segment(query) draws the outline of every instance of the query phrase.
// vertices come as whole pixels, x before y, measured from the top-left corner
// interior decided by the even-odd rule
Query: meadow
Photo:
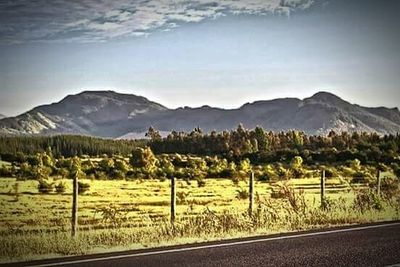
[[[142,225],[144,219],[149,218],[153,220],[169,218],[170,210],[170,180],[135,180],[131,181],[121,180],[116,181],[102,180],[91,180],[83,179],[82,181],[90,184],[91,188],[88,192],[79,196],[79,224],[81,228],[102,227],[108,227],[112,224],[117,223],[121,226],[129,225],[135,227]],[[64,229],[69,227],[71,214],[72,192],[72,181],[68,179],[60,179],[55,182],[64,182],[67,190],[61,194],[54,193],[42,194],[38,192],[38,182],[34,180],[18,181],[13,178],[0,178],[1,210],[0,230],[12,229],[17,230]],[[196,181],[177,180],[177,217],[184,218],[201,214],[206,206],[217,213],[230,209],[246,210],[248,206],[248,197],[240,198],[240,192],[246,192],[248,186],[246,182],[242,181],[237,184],[228,179],[207,179],[205,186],[199,187]],[[298,189],[301,188],[305,189],[307,202],[319,205],[319,178],[312,179],[299,179],[288,181],[288,183]],[[352,194],[347,186],[336,179],[330,179],[327,183],[327,192],[331,198],[351,198]],[[256,181],[255,186],[255,194],[261,197],[268,197],[281,183],[274,184]],[[108,219],[106,215],[107,210],[114,210],[119,212],[118,217]],[[17,185],[18,193],[14,192]]]
[[[367,196],[372,189],[361,183],[350,183],[346,178],[329,178],[326,182],[326,193],[328,206],[322,210],[320,206],[320,177],[273,182],[256,181],[254,186],[255,198],[255,206],[253,215],[248,215],[248,183],[244,181],[234,182],[230,179],[207,178],[200,187],[197,181],[176,180],[177,210],[177,218],[174,224],[170,224],[170,181],[153,179],[149,180],[82,180],[90,185],[90,190],[78,197],[79,234],[75,239],[70,236],[70,228],[72,197],[72,179],[55,179],[55,183],[62,182],[66,184],[66,191],[60,194],[52,193],[43,194],[38,192],[38,180],[17,180],[13,178],[0,178],[0,200],[1,212],[0,227],[1,237],[0,256],[2,261],[17,260],[105,251],[194,242],[251,235],[303,230],[313,228],[386,220],[394,220],[399,218],[399,203],[391,201],[379,201],[380,207],[374,207],[374,203],[364,199],[357,208],[357,196]]]
[[[400,190],[399,186],[400,168],[400,135],[379,136],[373,133],[331,133],[325,136],[311,136],[295,131],[277,133],[265,132],[260,126],[248,131],[239,125],[237,130],[203,133],[198,127],[190,133],[174,132],[164,139],[153,129],[149,129],[149,140],[139,142],[107,140],[77,136],[21,137],[0,137],[0,206],[0,262],[15,261],[169,245],[320,228],[380,221],[398,220],[400,216]],[[78,180],[78,227],[76,236],[72,236],[72,180]],[[171,221],[171,178],[176,180],[176,219]],[[250,173],[254,173],[254,208],[249,212],[250,194]],[[321,199],[320,186],[321,170],[325,172],[326,182],[325,198]]]

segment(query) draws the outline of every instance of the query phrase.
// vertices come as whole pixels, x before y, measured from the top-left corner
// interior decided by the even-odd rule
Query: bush
[[[276,199],[280,199],[285,197],[285,195],[283,191],[281,190],[273,190],[271,193],[271,198]]]
[[[353,208],[360,211],[362,213],[363,213],[368,210],[376,210],[380,211],[384,209],[383,208],[380,197],[374,192],[370,190],[361,190],[356,196],[353,203]]]
[[[326,196],[325,196],[322,203],[321,204],[321,209],[325,211],[332,211],[335,207],[336,202],[332,199]]]
[[[393,173],[397,176],[395,177],[400,178],[400,168],[397,163],[393,163],[391,167],[392,167]]]
[[[0,168],[0,176],[5,177],[11,177],[12,175],[11,169],[4,165],[3,164]]]
[[[60,181],[55,187],[56,192],[60,194],[64,193],[66,190],[66,185],[65,183]]]
[[[330,168],[326,168],[325,171],[325,177],[328,178],[334,178],[339,176],[339,175],[336,169],[332,167]]]
[[[43,194],[52,192],[54,189],[54,184],[47,181],[43,179],[42,179],[37,182],[39,182],[38,187],[38,191]]]
[[[88,191],[89,191],[90,188],[90,184],[81,182],[78,182],[78,194],[83,194]]]
[[[368,182],[373,179],[372,175],[366,172],[362,171],[357,171],[357,172],[353,174],[352,183],[364,183]]]
[[[237,190],[237,198],[241,200],[248,199],[249,197],[249,192],[245,189],[239,188],[241,189]]]
[[[284,195],[284,199],[286,199],[291,208],[291,210],[295,212],[296,213],[300,213],[304,215],[305,215],[307,206],[305,199],[304,190],[299,190],[297,193],[292,187],[287,184],[283,184],[280,188],[281,193]]]
[[[293,176],[293,178],[304,178],[305,174],[305,172],[302,168],[298,168],[296,169],[292,169],[291,172]]]
[[[287,179],[286,180],[290,178],[290,172],[289,170],[284,168],[282,165],[278,165],[276,172],[279,178],[283,180],[283,179]]]
[[[176,193],[177,203],[177,205],[184,204],[188,203],[187,202],[187,197],[189,196],[189,192],[186,192],[180,191]]]
[[[100,212],[102,218],[102,222],[110,224],[116,227],[120,227],[122,223],[127,221],[127,217],[128,211],[124,211],[120,209],[113,205],[108,206],[110,207],[104,207],[97,210],[96,211],[96,212]]]
[[[400,187],[398,179],[386,177],[387,178],[382,179],[381,188],[381,195],[383,199],[389,202],[395,197],[400,195]]]
[[[205,187],[206,183],[205,179],[197,179],[197,183],[198,187]]]

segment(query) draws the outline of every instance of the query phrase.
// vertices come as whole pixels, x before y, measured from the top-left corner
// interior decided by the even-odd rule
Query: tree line
[[[22,162],[27,155],[34,155],[37,153],[41,153],[51,149],[53,155],[58,158],[62,156],[67,157],[80,156],[84,155],[93,156],[109,155],[109,156],[117,154],[126,155],[130,154],[136,147],[144,147],[147,141],[143,140],[119,140],[105,139],[86,136],[70,135],[57,135],[55,136],[0,136],[0,158],[6,161],[18,161]]]
[[[303,132],[293,130],[286,132],[266,132],[261,126],[251,130],[246,129],[240,124],[236,130],[217,132],[203,133],[198,127],[189,133],[172,131],[166,138],[162,138],[156,130],[150,128],[147,134],[150,138],[149,146],[156,154],[171,153],[202,155],[219,155],[234,160],[248,158],[254,163],[264,163],[282,161],[289,161],[296,156],[301,156],[308,165],[317,162],[334,163],[357,159],[363,164],[369,164],[379,162],[387,164],[395,162],[399,163],[400,135],[379,135],[375,133],[350,133],[346,132],[338,133],[332,131],[327,135],[307,135]]]
[[[301,131],[276,132],[266,131],[260,127],[249,130],[240,125],[234,130],[228,131],[204,133],[199,127],[188,133],[172,131],[167,137],[162,138],[157,130],[150,127],[147,135],[150,140],[114,140],[83,136],[66,135],[41,137],[35,136],[0,137],[0,156],[3,160],[24,162],[27,156],[48,151],[49,148],[55,158],[87,155],[91,157],[98,157],[118,155],[129,157],[136,148],[149,146],[156,155],[176,153],[186,155],[209,156],[217,156],[236,163],[247,158],[254,164],[258,164],[278,162],[290,162],[295,156],[300,156],[307,165],[318,163],[327,163],[332,164],[357,159],[363,164],[383,163],[388,165],[393,163],[400,164],[399,152],[400,142],[400,135],[379,135],[375,133],[349,133],[345,132],[339,133],[331,132],[327,135],[307,135]]]

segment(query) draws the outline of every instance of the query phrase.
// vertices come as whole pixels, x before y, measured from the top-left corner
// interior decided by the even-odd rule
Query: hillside
[[[148,114],[165,110],[166,108],[143,97],[125,94],[121,94],[110,91],[86,91],[76,95],[69,95],[59,102],[48,105],[39,106],[19,116],[11,118],[7,118],[0,121],[0,133],[13,134],[57,134],[61,133],[90,135],[101,136],[107,136],[107,129],[104,129],[104,125],[110,122],[116,122],[129,119],[139,115]]]
[[[286,98],[248,103],[236,109],[223,109],[206,106],[195,108],[188,107],[175,109],[169,109],[160,104],[151,101],[143,97],[109,91],[88,91],[75,95],[70,95],[57,103],[37,107],[19,116],[0,120],[0,134],[80,134],[114,138],[121,137],[129,138],[141,136],[151,126],[163,132],[175,131],[190,131],[197,126],[206,131],[215,130],[219,131],[233,129],[241,122],[247,128],[253,128],[258,125],[268,130],[283,131],[294,129],[300,130],[310,134],[325,134],[332,130],[339,132],[344,131],[352,132],[357,131],[376,132],[384,134],[394,134],[400,132],[400,111],[396,108],[390,109],[385,107],[369,108],[350,103],[330,93],[320,92],[306,99]]]

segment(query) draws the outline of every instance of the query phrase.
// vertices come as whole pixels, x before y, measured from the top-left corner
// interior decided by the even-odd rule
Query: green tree
[[[72,162],[70,170],[70,174],[71,178],[77,177],[78,178],[84,178],[84,172],[82,171],[81,162],[80,158],[75,156],[72,160]]]
[[[242,180],[246,180],[248,177],[251,171],[251,167],[250,160],[246,158],[247,159],[242,160],[239,165],[238,168],[238,178]]]
[[[162,139],[161,135],[160,135],[159,131],[155,130],[152,126],[150,127],[149,127],[148,131],[145,135],[145,136],[150,138],[152,142],[153,141],[158,141]]]
[[[303,166],[303,160],[300,156],[296,156],[292,159],[291,164],[291,169],[295,178],[299,178],[303,177],[305,172],[304,173]]]
[[[132,154],[130,158],[130,163],[133,168],[141,168],[145,169],[148,173],[152,173],[154,172],[156,168],[156,164],[158,161],[156,157],[154,155],[150,147],[145,147],[147,148],[138,148],[134,150],[133,150]]]
[[[102,159],[99,163],[99,167],[101,168],[101,170],[109,174],[113,169],[114,167],[115,162],[114,161],[112,158],[106,158]]]
[[[258,151],[264,152],[265,151],[268,149],[268,140],[265,133],[263,128],[259,126],[257,126],[254,130],[255,139],[257,140],[257,147]]]
[[[114,162],[114,167],[115,169],[124,173],[127,173],[129,170],[129,166],[127,162],[125,160],[121,159],[116,159]]]
[[[300,156],[295,156],[291,161],[291,167],[294,169],[298,168],[302,168],[303,160]]]

